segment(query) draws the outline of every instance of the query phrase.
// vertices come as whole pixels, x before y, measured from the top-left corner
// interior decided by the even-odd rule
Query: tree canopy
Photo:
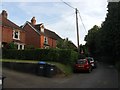
[[[85,38],[86,44],[90,50],[89,50],[91,54],[95,57],[99,57],[98,56],[102,58],[103,56],[103,60],[107,62],[114,63],[119,60],[120,62],[120,56],[119,58],[120,52],[120,2],[109,2],[107,8],[108,6],[108,14],[107,12],[105,20],[101,25],[101,27],[96,26],[96,25],[91,29],[89,31]]]

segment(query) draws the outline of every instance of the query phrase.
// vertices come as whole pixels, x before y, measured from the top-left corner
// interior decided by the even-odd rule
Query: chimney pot
[[[34,26],[36,24],[36,20],[34,16],[31,20],[31,22]]]
[[[1,14],[2,14],[3,17],[7,18],[8,15],[6,11],[4,9]]]

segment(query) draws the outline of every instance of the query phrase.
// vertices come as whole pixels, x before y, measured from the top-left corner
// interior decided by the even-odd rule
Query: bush
[[[56,49],[40,49],[26,50],[12,50],[14,49],[9,50],[5,49],[6,50],[2,50],[2,54],[4,59],[11,59],[26,60],[31,60],[44,61],[48,61],[59,62],[65,64],[73,64],[78,58],[78,53],[74,51],[70,50]]]

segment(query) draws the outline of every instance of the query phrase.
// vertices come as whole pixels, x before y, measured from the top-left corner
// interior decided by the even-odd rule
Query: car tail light
[[[87,60],[86,61],[84,65],[85,68],[89,68],[89,64]]]

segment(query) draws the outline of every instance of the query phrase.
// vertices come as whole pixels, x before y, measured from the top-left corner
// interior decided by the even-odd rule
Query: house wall
[[[24,43],[25,43],[25,32],[24,31],[20,31],[20,41]]]
[[[42,35],[40,35],[40,48],[44,48],[44,36]]]
[[[2,42],[10,43],[10,42],[14,41],[13,38],[13,29],[9,27],[3,26],[2,29]],[[25,43],[25,32],[24,31],[20,31],[20,42]]]
[[[34,28],[32,28],[27,24],[26,24],[23,29],[25,30],[25,39],[26,45],[32,45],[36,48],[40,48],[40,36],[37,32],[32,29]]]
[[[57,42],[54,38],[53,41],[53,48],[56,48]]]
[[[2,27],[2,42],[7,42],[8,43],[12,42],[13,38],[12,40],[13,36],[12,38],[13,31],[12,28],[7,27],[3,26],[5,27]]]
[[[49,44],[51,48],[56,48],[56,40],[51,38],[48,38],[48,44]]]
[[[2,26],[0,24],[0,42],[2,42]]]

